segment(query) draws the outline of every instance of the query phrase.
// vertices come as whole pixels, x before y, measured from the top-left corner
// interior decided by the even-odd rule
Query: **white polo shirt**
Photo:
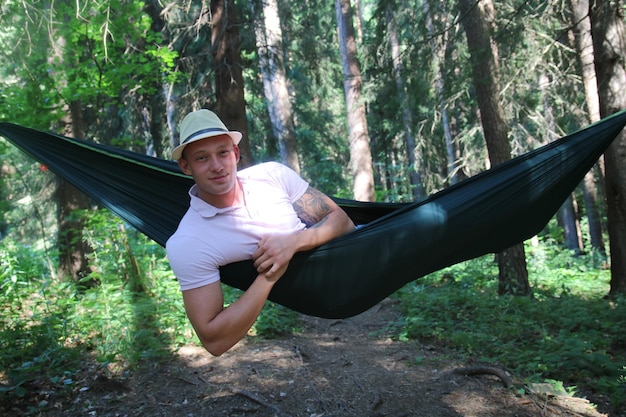
[[[234,262],[251,259],[259,241],[264,235],[282,233],[287,234],[302,230],[307,226],[296,216],[293,204],[307,191],[308,183],[292,170],[284,165],[274,162],[268,162],[240,170],[237,175],[245,195],[245,206],[219,209],[198,198],[196,184],[190,190],[190,207],[182,219],[176,231],[168,240],[166,244],[167,255],[171,266],[183,291],[210,284],[220,280],[219,267]]]

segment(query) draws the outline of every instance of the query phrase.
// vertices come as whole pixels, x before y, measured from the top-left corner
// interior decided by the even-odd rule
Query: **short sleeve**
[[[219,269],[212,255],[201,248],[205,246],[198,240],[190,236],[171,237],[168,241],[166,245],[167,256],[172,270],[177,278],[181,288],[183,291],[201,287],[219,281],[220,277]]]
[[[275,162],[268,163],[268,175],[272,177],[277,182],[280,184],[281,188],[285,190],[291,203],[294,203],[304,195],[309,186],[308,182],[301,177],[293,170],[285,165]]]

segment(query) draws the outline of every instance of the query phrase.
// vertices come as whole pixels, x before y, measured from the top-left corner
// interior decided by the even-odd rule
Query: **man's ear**
[[[238,146],[239,145],[235,145],[234,144],[233,149],[235,153],[236,158],[236,162],[239,163],[240,159],[240,150]]]
[[[188,161],[184,158],[181,158],[177,160],[177,162],[178,164],[183,173],[187,175],[191,175],[191,171],[189,169],[189,165]]]

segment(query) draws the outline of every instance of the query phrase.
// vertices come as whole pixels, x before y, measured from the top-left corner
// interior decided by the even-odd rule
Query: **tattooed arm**
[[[253,255],[254,264],[259,273],[265,273],[269,278],[278,271],[285,271],[284,267],[291,259],[296,252],[308,250],[321,245],[354,229],[354,224],[343,210],[329,197],[309,186],[304,195],[294,203],[294,208],[299,218],[307,225],[307,229],[293,235],[269,235],[263,238],[259,243],[257,251]]]

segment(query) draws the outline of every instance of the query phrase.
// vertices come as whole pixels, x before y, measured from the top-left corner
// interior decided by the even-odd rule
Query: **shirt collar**
[[[201,216],[205,218],[209,218],[217,216],[219,214],[231,211],[237,209],[237,207],[233,207],[217,208],[198,197],[198,188],[196,183],[189,189],[190,203],[190,207],[195,211]]]

